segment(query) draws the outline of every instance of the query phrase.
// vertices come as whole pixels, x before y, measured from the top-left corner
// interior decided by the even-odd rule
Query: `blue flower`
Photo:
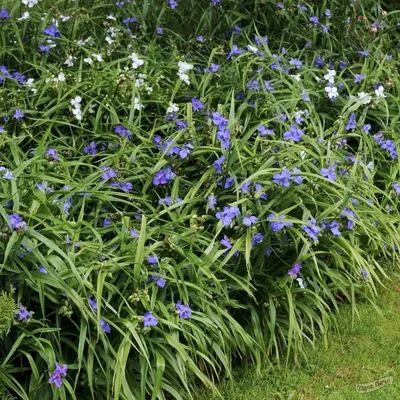
[[[180,319],[188,319],[191,315],[192,312],[189,306],[181,304],[181,303],[179,300],[176,304],[176,310],[178,311]]]
[[[24,118],[24,115],[21,110],[17,109],[16,109],[14,114],[13,117],[15,120],[19,120]]]
[[[54,24],[53,23],[50,27],[46,28],[44,28],[42,32],[46,35],[56,38],[57,37],[61,37],[60,33],[57,29],[56,25]]]
[[[89,304],[94,311],[96,311],[98,307],[98,305],[96,299],[88,298],[88,300]]]
[[[257,128],[257,131],[261,134],[259,135],[263,137],[269,135],[273,135],[274,133],[274,131],[273,130],[268,128],[264,126],[260,126],[262,127]]]
[[[226,159],[226,156],[221,156],[220,158],[215,161],[214,161],[213,165],[217,172],[217,174],[222,174],[222,165]]]
[[[354,226],[354,221],[353,221],[348,217],[355,219],[356,219],[356,214],[350,209],[346,207],[346,208],[343,209],[343,214],[341,214],[341,218],[348,218],[347,227],[349,230],[352,230]]]
[[[224,211],[217,212],[216,214],[216,218],[220,219],[225,227],[229,226],[232,222],[233,218],[234,218],[240,214],[240,211],[238,207],[234,206],[225,206],[223,210]]]
[[[191,100],[193,111],[195,112],[204,107],[204,103],[199,100],[196,98],[192,98]]]
[[[22,305],[20,305],[20,310],[15,313],[18,317],[18,319],[19,321],[28,319],[28,318],[32,317],[32,312],[27,311],[27,309]]]
[[[366,76],[365,75],[355,74],[354,83],[358,83],[364,80]]]
[[[350,116],[346,126],[346,130],[348,130],[355,129],[357,125],[355,118],[356,117],[354,111]]]
[[[310,16],[309,21],[314,24],[315,27],[317,27],[319,23],[319,18],[315,16],[312,17],[311,18]]]
[[[169,0],[169,4],[171,9],[173,9],[177,7],[178,6],[178,2],[175,0]]]
[[[209,196],[208,197],[208,208],[212,210],[214,209],[216,204],[217,204],[217,199],[215,195],[211,195]]]
[[[285,187],[289,187],[290,183],[289,179],[291,178],[291,173],[289,170],[285,169],[279,174],[275,174],[273,177],[274,182],[280,185]]]
[[[309,220],[306,222],[310,225],[304,225],[302,228],[313,241],[316,242],[318,241],[318,235],[321,231],[322,229],[317,226],[316,223],[316,219],[314,218]]]
[[[288,272],[288,275],[292,276],[293,278],[297,278],[298,274],[299,274],[302,267],[301,263],[297,262],[296,262]]]
[[[257,217],[251,215],[247,215],[249,216],[242,217],[243,224],[249,227],[250,226],[256,223],[257,223],[258,220]]]
[[[8,19],[10,18],[10,14],[8,13],[6,8],[2,8],[4,9],[0,10],[0,19]]]
[[[271,222],[271,229],[273,232],[277,232],[288,226],[293,226],[293,223],[289,222],[284,222],[283,220],[287,217],[285,216],[278,216],[275,214],[271,213],[268,217],[267,220]],[[273,221],[274,219],[278,219],[278,221]]]
[[[286,140],[294,140],[292,141],[297,142],[301,141],[301,137],[304,135],[304,131],[300,129],[295,125],[290,125],[289,130],[289,131],[284,132],[283,139]]]
[[[320,171],[320,172],[323,177],[327,177],[328,179],[332,181],[336,181],[337,177],[336,173],[336,169],[335,167],[331,167],[329,168],[322,168]]]
[[[255,244],[258,244],[262,242],[264,238],[264,235],[260,233],[257,233],[252,237],[250,245],[251,248],[254,247]]]
[[[158,323],[159,322],[157,318],[153,316],[152,312],[146,312],[143,317],[143,321],[144,327],[147,327],[156,326]]]
[[[67,376],[67,372],[68,366],[66,365],[59,365],[56,361],[56,368],[54,372],[50,377],[48,383],[52,384],[56,384],[54,385],[59,388],[62,386],[62,378]]]
[[[100,326],[105,333],[109,333],[111,332],[111,328],[109,324],[105,321],[103,320],[105,319],[100,318],[100,322],[99,320]]]
[[[174,173],[169,165],[164,169],[159,171],[158,171],[153,179],[153,184],[158,185],[163,185],[168,183],[168,182],[176,177],[176,174]]]

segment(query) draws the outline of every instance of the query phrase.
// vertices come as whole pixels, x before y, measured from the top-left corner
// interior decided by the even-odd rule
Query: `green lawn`
[[[265,369],[259,377],[253,370],[236,374],[233,383],[227,382],[220,387],[224,400],[304,399],[345,400],[369,399],[384,400],[400,399],[400,284],[390,284],[390,290],[382,289],[377,304],[382,314],[378,314],[373,306],[367,303],[359,305],[360,319],[356,319],[352,327],[351,307],[347,304],[341,307],[339,318],[340,335],[334,332],[329,333],[329,348],[325,350],[322,340],[314,349],[308,348],[307,353],[308,361],[297,367],[292,366],[286,374],[284,370]],[[368,393],[358,393],[355,388],[355,384],[372,382],[384,377],[393,377],[393,384],[385,386]],[[204,394],[200,399],[205,400],[218,399],[208,394]]]

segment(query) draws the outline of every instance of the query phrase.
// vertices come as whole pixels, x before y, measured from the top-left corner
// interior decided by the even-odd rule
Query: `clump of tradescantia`
[[[305,336],[313,342],[335,317],[330,307],[336,307],[336,298],[374,297],[376,283],[399,263],[400,183],[397,142],[399,97],[397,33],[399,22],[395,13],[385,13],[380,1],[373,7],[361,7],[360,1],[330,4],[330,8],[288,1],[263,2],[224,0],[166,0],[162,2],[104,1],[99,5],[45,0],[16,0],[15,5],[0,8],[0,42],[4,44],[0,68],[0,84],[3,102],[0,112],[0,240],[1,278],[5,317],[0,315],[0,335],[8,335],[0,350],[1,358],[19,366],[0,370],[8,390],[25,398],[147,398],[192,398],[199,382],[212,389],[235,358],[261,365],[266,355],[301,354]]]

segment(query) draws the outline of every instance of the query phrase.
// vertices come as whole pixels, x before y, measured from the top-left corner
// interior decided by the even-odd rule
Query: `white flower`
[[[297,74],[295,75],[291,75],[292,78],[298,82],[301,80],[301,74]]]
[[[172,113],[177,112],[179,111],[179,107],[174,103],[170,103],[169,107],[167,109],[167,113]]]
[[[66,78],[64,73],[62,72],[60,72],[57,77],[58,82],[65,82]]]
[[[63,22],[69,21],[68,20],[72,17],[68,16],[61,15],[60,17],[62,21]]]
[[[29,88],[33,86],[34,79],[32,78],[29,79],[22,85],[28,87],[29,87]]]
[[[114,20],[115,22],[116,18],[111,14],[107,16],[107,19],[112,20]]]
[[[189,70],[193,69],[194,65],[192,64],[180,61],[178,63],[179,73],[182,74]]]
[[[79,96],[76,96],[75,98],[71,100],[71,105],[77,108],[80,108],[80,103],[82,100],[83,99]]]
[[[328,97],[331,99],[336,98],[338,94],[338,90],[337,87],[331,87],[327,86],[329,87],[325,87],[325,91],[328,93]]]
[[[298,278],[296,279],[299,284],[300,287],[302,288],[306,288],[306,285],[301,278]]]
[[[180,79],[186,83],[187,85],[191,85],[190,84],[189,76],[184,73],[178,73]]]
[[[360,92],[359,94],[358,92],[358,101],[359,101],[363,104],[369,104],[371,102],[372,98],[369,94],[364,92]]]
[[[328,72],[325,76],[324,74],[324,79],[328,80],[329,83],[334,83],[334,78],[336,75],[336,71],[334,70],[328,69]]]
[[[28,19],[30,15],[29,12],[27,12],[27,11],[23,13],[21,17],[17,19],[18,21],[22,20],[26,20]]]
[[[89,64],[89,65],[93,64],[93,60],[89,57],[83,59],[84,62]]]
[[[35,5],[39,3],[38,2],[41,0],[22,0],[22,4],[26,5],[30,8],[31,8]]]
[[[116,35],[116,31],[114,27],[111,27],[106,31],[109,32],[111,37],[115,37]]]
[[[134,102],[134,109],[136,110],[140,110],[144,107],[143,106],[140,102],[139,98],[135,97]]]
[[[105,40],[106,40],[108,44],[112,44],[114,41],[112,38],[108,37],[106,37]]]
[[[381,84],[378,88],[379,89],[375,89],[375,93],[377,97],[386,97],[384,93],[383,94],[384,88]]]
[[[102,54],[92,54],[92,58],[93,56],[98,62],[102,62],[103,60],[102,56],[100,55]]]
[[[321,80],[322,79],[316,76],[315,79],[317,82],[320,82]]]
[[[256,47],[249,45],[247,46],[248,50],[256,54],[258,53],[258,49]]]
[[[91,103],[93,104],[90,104],[88,111],[88,112],[92,114],[95,113],[95,109],[97,106],[97,104],[95,103]]]
[[[69,67],[72,67],[74,65],[74,61],[76,58],[77,57],[73,57],[71,54],[64,63],[65,64]]]
[[[144,64],[144,60],[140,59],[139,58],[136,53],[132,53],[129,57],[132,61],[132,67],[133,69],[137,69],[140,66]]]
[[[74,108],[73,107],[72,112],[79,121],[82,119],[81,110],[80,108]]]

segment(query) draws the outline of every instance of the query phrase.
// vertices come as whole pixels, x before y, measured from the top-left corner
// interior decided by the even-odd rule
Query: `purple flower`
[[[47,381],[51,384],[55,384],[59,389],[62,385],[62,378],[67,376],[67,372],[68,366],[66,365],[62,365],[60,366],[56,361],[56,368],[54,372],[50,377],[49,381]]]
[[[363,267],[361,271],[362,273],[362,274],[367,281],[369,278],[368,272],[367,272]]]
[[[295,280],[296,279],[301,270],[302,266],[299,262],[296,262],[288,272],[288,275],[292,276]]]
[[[364,75],[356,74],[354,79],[354,83],[358,83],[364,80],[366,76]]]
[[[45,267],[41,265],[41,266],[38,267],[39,272],[47,274],[48,272]]]
[[[341,218],[348,218],[347,227],[349,230],[352,230],[354,226],[354,221],[353,221],[348,217],[355,219],[356,219],[356,214],[350,209],[346,207],[346,208],[343,209],[343,214],[341,214]]]
[[[27,231],[28,229],[28,227],[26,223],[24,222],[22,217],[17,213],[12,213],[14,214],[9,215],[9,217],[11,224],[12,228],[16,230],[22,230]]]
[[[366,57],[368,57],[370,53],[370,51],[359,51],[358,53],[363,56]]]
[[[166,283],[166,280],[163,278],[157,275],[152,275],[151,277],[153,281],[155,281],[157,286],[161,288],[164,288]],[[165,277],[165,272],[164,275]]]
[[[38,47],[39,50],[47,55],[48,55],[48,54],[52,47],[49,45],[39,44]]]
[[[281,186],[288,187],[289,187],[290,183],[289,179],[291,178],[291,173],[289,170],[285,169],[279,174],[275,174],[273,177],[274,182]]]
[[[96,299],[88,298],[88,300],[89,304],[94,311],[96,311],[98,307],[98,305]]]
[[[166,165],[168,166],[164,169],[157,172],[153,179],[153,184],[158,186],[159,185],[163,185],[168,183],[168,182],[176,177],[176,174],[174,173],[169,165]]]
[[[133,188],[133,187],[132,183],[128,182],[123,182],[119,184],[119,187],[122,191],[127,192],[131,191]]]
[[[392,185],[394,190],[396,191],[396,194],[400,194],[400,183],[396,183]]]
[[[84,153],[87,154],[91,154],[93,155],[97,153],[97,148],[96,150],[97,144],[95,142],[91,142],[89,145],[84,147]]]
[[[46,150],[47,157],[49,161],[53,161],[55,162],[59,161],[58,152],[57,150],[53,148],[50,148]]]
[[[369,124],[364,124],[362,127],[362,128],[364,131],[364,132],[368,134],[371,128],[371,125]]]
[[[254,247],[255,244],[258,244],[262,242],[264,238],[264,235],[260,233],[256,233],[252,238],[251,241],[250,246],[251,244],[251,248]]]
[[[318,241],[318,235],[321,231],[322,229],[317,226],[316,223],[316,219],[314,218],[309,220],[306,222],[310,225],[304,225],[302,228],[313,241],[316,242]]]
[[[15,313],[18,317],[18,319],[19,321],[28,319],[28,318],[32,317],[32,312],[27,311],[27,309],[22,305],[20,305],[20,311],[18,311]]]
[[[328,9],[327,10],[326,9],[324,13],[329,19],[332,15],[332,14],[330,10]]]
[[[289,64],[293,66],[298,69],[302,66],[303,62],[299,60],[296,57],[295,59],[291,59],[289,62]]]
[[[195,39],[199,42],[204,43],[205,40],[203,36],[199,36]]]
[[[334,221],[333,221],[326,226],[326,228],[330,230],[333,235],[337,236],[341,236],[341,232],[339,230],[339,224],[336,220]]]
[[[327,33],[329,30],[329,26],[321,24],[322,31],[325,33]]]
[[[152,312],[146,312],[143,317],[143,321],[144,327],[147,327],[156,326],[158,323],[159,322],[157,318],[153,316]]]
[[[243,224],[249,227],[250,226],[256,223],[257,223],[258,220],[257,217],[251,215],[247,215],[249,216],[242,217]]]
[[[226,156],[221,156],[220,158],[215,161],[214,161],[213,165],[217,172],[217,174],[222,174],[222,165],[226,159]]]
[[[355,113],[351,113],[351,114],[348,121],[346,126],[346,130],[348,130],[355,129],[357,125],[355,118]]]
[[[4,9],[0,10],[0,19],[9,19],[10,17],[9,13],[8,13],[6,8],[2,8]]]
[[[225,206],[223,210],[224,211],[217,212],[216,214],[216,218],[220,219],[225,227],[229,226],[232,222],[233,218],[234,218],[240,214],[240,211],[238,207],[232,206]]]
[[[330,180],[332,181],[336,181],[337,177],[336,173],[336,169],[335,167],[331,167],[329,168],[323,168],[320,170],[320,174],[324,177],[326,177]]]
[[[297,142],[301,141],[301,137],[304,135],[304,131],[300,129],[295,125],[290,125],[289,130],[289,131],[284,132],[283,139],[286,140],[294,140],[292,141]]]
[[[214,209],[216,204],[217,204],[217,199],[215,195],[211,195],[209,196],[208,197],[208,208],[212,210]]]
[[[310,16],[309,21],[314,24],[314,27],[317,27],[319,23],[319,18],[315,16],[312,17],[311,18]]]
[[[234,44],[231,51],[229,53],[227,57],[227,61],[228,60],[234,55],[239,55],[244,52],[244,49],[240,48],[236,45]]]
[[[105,333],[109,333],[111,332],[111,328],[110,326],[104,319],[100,318],[100,322],[99,320],[100,326]]]
[[[222,0],[212,0],[213,7],[214,6],[215,6]]]
[[[264,81],[264,86],[268,91],[272,91],[276,89],[271,85],[269,81]]]
[[[181,303],[179,300],[176,304],[176,310],[178,311],[180,319],[188,319],[191,315],[192,312],[189,306],[181,304]]]
[[[213,112],[211,115],[212,119],[212,123],[217,126],[218,126],[219,130],[224,130],[228,124],[228,120],[225,118],[224,118],[222,114],[218,112]]]
[[[303,180],[303,177],[301,176],[293,176],[289,179],[293,180],[296,184],[302,184]],[[293,168],[292,172],[296,173],[300,173],[302,171],[298,168]]]
[[[159,27],[157,28],[156,29],[156,33],[160,35],[164,34],[163,33],[163,28]]]
[[[44,28],[42,32],[46,35],[52,37],[61,37],[60,33],[57,29],[56,25],[54,24],[53,23],[50,27],[46,28]]]
[[[249,81],[246,85],[246,87],[250,90],[260,91],[260,85],[258,81],[259,80],[252,80],[254,81]]]
[[[268,128],[264,126],[260,126],[262,127],[257,128],[257,131],[261,134],[259,135],[263,137],[269,135],[273,135],[274,133],[274,131],[273,130]]]
[[[177,7],[178,6],[178,2],[175,0],[169,0],[169,4],[171,9],[173,9]]]
[[[288,226],[293,226],[293,223],[289,222],[284,222],[283,220],[287,217],[285,216],[278,216],[275,214],[271,213],[268,217],[267,220],[271,222],[271,229],[273,232],[277,232]],[[278,221],[273,221],[273,219],[278,219]]]
[[[128,140],[131,140],[133,135],[131,131],[127,129],[120,125],[114,127],[114,132],[119,134],[121,135]]]
[[[13,117],[15,120],[19,120],[24,118],[24,115],[20,109],[16,109],[14,114]]]
[[[229,149],[230,145],[230,143],[229,138],[231,133],[230,129],[225,129],[223,130],[219,130],[216,134],[216,138],[221,141],[222,147],[224,149]]]
[[[204,103],[199,100],[195,97],[191,99],[192,107],[194,112],[195,112],[204,107]]]

